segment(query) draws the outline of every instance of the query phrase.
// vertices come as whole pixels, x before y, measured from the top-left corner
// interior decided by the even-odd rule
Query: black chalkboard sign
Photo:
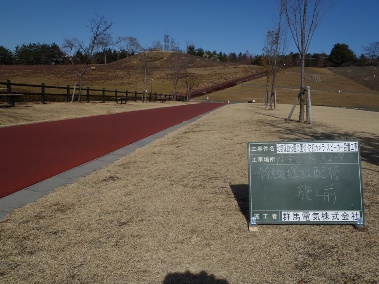
[[[355,224],[359,226],[364,226],[363,192],[361,177],[360,152],[358,141],[291,141],[289,142],[264,142],[248,143],[249,185],[249,216],[251,224]]]

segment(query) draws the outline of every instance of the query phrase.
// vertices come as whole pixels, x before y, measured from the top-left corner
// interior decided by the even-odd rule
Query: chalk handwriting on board
[[[262,181],[277,180],[305,179],[314,179],[335,180],[335,181],[339,179],[339,173],[340,173],[338,165],[332,165],[328,166],[307,166],[303,167],[297,166],[263,166],[259,167],[255,174],[259,176]]]
[[[298,197],[303,201],[312,201],[317,199],[318,200],[322,202],[331,204],[335,204],[337,200],[337,197],[333,184],[328,185],[324,185],[320,188],[316,189],[316,190],[312,188],[312,185],[302,184],[298,186],[299,191],[298,192]]]
[[[359,141],[315,141],[289,141],[267,142],[254,142],[248,143],[249,185],[249,215],[251,224],[280,224],[289,223],[310,224],[315,223],[336,224],[334,223],[364,225],[363,195],[360,166]]]
[[[345,154],[343,153],[320,153],[319,155],[305,154],[278,154],[277,160],[279,165],[283,165],[302,164],[319,164],[338,163],[342,163],[344,160]]]
[[[321,163],[332,163],[339,162],[343,161],[344,154],[342,153],[333,154],[331,153],[323,153],[321,156]]]

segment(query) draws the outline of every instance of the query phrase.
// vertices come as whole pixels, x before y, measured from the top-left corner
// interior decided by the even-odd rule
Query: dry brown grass
[[[374,90],[379,91],[379,70],[378,66],[364,66],[360,67],[356,66],[351,66],[349,67],[335,68],[331,68],[332,71],[343,76],[353,80],[354,81],[360,84],[367,86],[371,89]]]
[[[120,91],[141,92],[145,89],[158,93],[173,93],[172,66],[176,64],[172,53],[166,52],[155,53],[151,52],[148,56],[148,67],[145,85],[145,79],[144,58],[143,54],[137,55],[129,58],[105,65],[91,65],[83,78],[83,86],[93,89],[100,89],[104,88],[110,90],[118,89]],[[71,65],[16,65],[10,66],[2,65],[0,68],[0,82],[4,82],[8,79],[15,83],[38,84],[45,83],[46,85],[61,86],[74,85],[78,80]],[[195,88],[200,88],[207,87],[233,79],[257,72],[262,69],[256,66],[221,63],[204,59],[196,56],[186,55],[186,66],[187,72],[195,74],[198,78]],[[184,81],[182,79],[177,86],[177,92],[185,92],[186,88]]]
[[[298,85],[298,70],[290,69],[280,75],[278,81],[278,109],[269,111],[260,104],[236,104],[228,105],[138,150],[109,166],[81,179],[76,183],[58,188],[40,200],[12,212],[4,222],[0,223],[0,283],[208,283],[295,283],[377,283],[379,278],[379,222],[376,214],[379,210],[378,174],[379,170],[379,112],[314,106],[312,125],[284,122],[296,97]],[[362,174],[367,232],[359,232],[348,226],[333,225],[327,226],[261,226],[255,234],[248,231],[246,217],[248,204],[247,163],[247,142],[291,140],[295,139],[357,139],[361,141]],[[0,108],[1,124],[5,125],[45,120],[102,114],[160,106],[172,106],[172,102],[165,104],[143,103],[114,104],[20,104],[13,108]],[[314,104],[369,108],[367,100],[376,108],[378,95],[364,87],[324,69],[309,69],[307,79],[312,91],[312,100]],[[207,96],[211,99],[245,101],[252,99],[262,99],[265,89],[265,79],[261,79]],[[46,83],[56,84],[72,75],[55,66],[42,73],[15,68],[11,73],[0,68],[0,78],[16,80],[3,74],[11,74],[24,82],[36,79]],[[110,84],[123,84],[123,71],[109,71]],[[224,67],[208,67],[218,81],[227,74]],[[100,81],[106,71],[97,66],[93,78]],[[198,73],[207,74],[207,69],[195,67]],[[236,67],[233,74],[245,71]]]
[[[145,85],[144,58],[142,54],[105,65],[96,65],[94,70],[89,69],[84,77],[84,87],[88,86],[92,88],[126,91],[142,91],[145,87],[149,91],[160,93],[173,93],[173,83],[171,79],[172,67],[175,62],[172,53],[164,52],[153,52],[148,55],[149,68],[147,76],[147,81]],[[311,87],[312,105],[358,108],[379,111],[379,94],[377,90],[368,87],[377,81],[379,76],[373,77],[375,67],[370,69],[357,67],[353,70],[344,68],[334,68],[330,69],[320,68],[306,68],[306,85]],[[11,80],[16,83],[42,84],[64,86],[69,85],[73,86],[77,80],[71,66],[0,66],[0,81]],[[254,66],[222,63],[187,55],[187,71],[198,77],[195,88],[205,88],[239,77],[258,72],[261,68]],[[200,97],[195,98],[195,100],[206,100],[207,97],[212,100],[243,102],[254,99],[258,102],[262,102],[266,89],[266,78],[261,78],[227,89]],[[296,100],[300,83],[300,68],[294,66],[279,73],[276,84],[278,104],[293,104]],[[185,92],[186,87],[183,79],[178,84],[178,92]],[[370,84],[367,82],[370,76]],[[337,73],[346,74],[344,76]],[[351,79],[347,78],[347,73]]]
[[[377,283],[379,276],[379,222],[376,215],[379,209],[378,177],[379,169],[379,124],[379,113],[345,109],[314,107],[314,121],[312,125],[283,122],[292,106],[283,104],[273,111],[265,110],[263,106],[250,104],[233,104],[224,107],[138,150],[114,163],[72,184],[61,187],[38,201],[12,212],[5,222],[0,223],[0,283],[208,283],[200,280],[220,280],[213,283]],[[362,144],[362,166],[367,232],[358,232],[348,225],[312,226],[260,226],[258,232],[249,232],[245,216],[248,204],[247,165],[247,142],[301,139],[326,139],[359,139]]]
[[[326,106],[332,106],[354,108],[361,108],[371,110],[379,111],[379,93],[341,75],[339,75],[328,69],[314,68],[306,68],[306,85],[310,86],[312,103],[313,105]],[[254,98],[257,102],[263,102],[264,95],[266,91],[266,78],[260,78],[252,81],[241,84],[234,87],[200,97],[195,100],[205,100],[207,96],[211,100],[216,100],[242,102],[246,102]],[[276,84],[277,88],[277,100],[279,104],[294,104],[296,100],[300,84],[300,68],[290,68],[279,73]]]
[[[98,115],[105,115],[114,113],[143,110],[155,108],[175,106],[192,103],[190,102],[182,102],[170,101],[163,104],[159,103],[152,103],[130,102],[126,104],[118,104],[114,102],[110,102],[100,103],[96,102],[86,103],[80,103],[76,102],[72,103],[49,103],[45,104],[25,103],[16,104],[16,107],[12,108],[5,107],[0,109],[0,127],[21,124],[33,123],[37,122],[50,121]]]

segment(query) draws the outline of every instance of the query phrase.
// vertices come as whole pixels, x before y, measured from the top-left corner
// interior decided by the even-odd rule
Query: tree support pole
[[[304,91],[304,90],[305,89],[301,88],[299,93],[294,104],[288,117],[286,120],[286,121],[290,121],[291,118],[296,107],[299,100],[301,100],[301,96],[303,95]]]
[[[306,89],[307,93],[306,98],[306,111],[307,123],[310,124],[311,124],[312,120],[311,103],[311,97],[310,90],[310,86],[307,86]]]

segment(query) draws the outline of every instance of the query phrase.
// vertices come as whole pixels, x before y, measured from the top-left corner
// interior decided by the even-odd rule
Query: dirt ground
[[[0,127],[5,126],[38,122],[59,120],[97,115],[103,115],[122,112],[133,111],[163,107],[177,106],[178,105],[192,103],[190,102],[183,102],[169,101],[171,102],[161,103],[158,102],[152,103],[131,102],[120,104],[113,102],[106,102],[104,103],[100,102],[80,103],[76,102],[72,103],[48,103],[44,104],[28,103],[24,103],[16,104],[16,108],[11,108],[5,103],[0,105]]]
[[[290,111],[291,105],[279,105],[276,110],[268,111],[262,105],[245,103],[227,105],[99,170],[75,183],[58,188],[48,195],[31,204],[13,211],[4,222],[0,223],[0,283],[377,283],[379,279],[379,224],[377,216],[379,209],[378,175],[379,171],[379,112],[326,107],[313,107],[313,121],[312,125],[284,121]],[[357,139],[361,142],[362,174],[367,231],[361,232],[348,225],[261,225],[257,233],[248,231],[245,215],[248,208],[248,186],[247,143],[260,141],[302,140],[309,139]],[[68,114],[57,114],[61,107],[54,111],[55,104],[0,109],[1,125],[31,122],[36,114],[36,120],[56,119],[88,114],[98,107],[76,104],[66,108]],[[104,105],[95,114],[125,110],[129,105]],[[44,119],[40,108],[51,107]],[[139,103],[135,108],[149,106]]]

